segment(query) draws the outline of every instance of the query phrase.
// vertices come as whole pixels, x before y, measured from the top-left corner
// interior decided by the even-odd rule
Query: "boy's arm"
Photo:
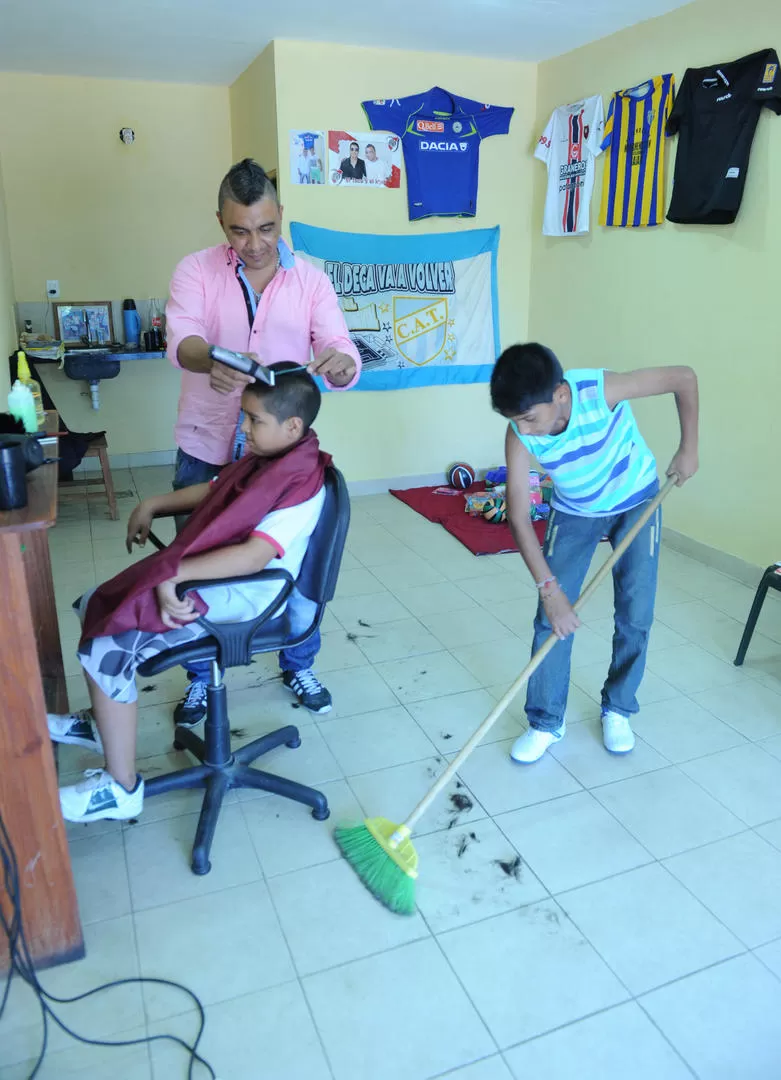
[[[531,466],[531,456],[508,424],[505,445],[507,472],[507,483],[506,496],[509,524],[520,553],[538,588],[546,614],[553,630],[559,638],[564,638],[577,629],[580,623],[568,600],[551,571],[541,549],[530,518],[529,487],[529,474]]]
[[[699,410],[697,377],[692,368],[687,366],[672,366],[642,369],[625,373],[606,371],[604,377],[604,390],[606,402],[611,410],[621,401],[672,393],[675,397],[680,422],[681,434],[680,446],[667,470],[667,475],[678,474],[678,487],[687,481],[698,470],[698,414]]]
[[[156,589],[162,620],[168,627],[175,628],[181,624],[193,621],[199,617],[190,595],[178,600],[175,590],[177,583],[183,581],[238,577],[259,573],[280,553],[265,535],[252,534],[246,541],[182,559],[176,576],[162,583]]]
[[[184,514],[195,509],[210,491],[211,486],[209,482],[186,487],[176,491],[169,492],[143,500],[134,508],[129,520],[126,541],[127,551],[131,553],[133,542],[142,546],[146,543],[153,518],[161,514]]]

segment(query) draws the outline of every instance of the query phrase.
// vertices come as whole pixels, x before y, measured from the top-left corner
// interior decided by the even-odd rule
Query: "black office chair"
[[[180,583],[175,591],[180,598],[190,591],[214,585],[280,580],[284,582],[281,592],[267,608],[252,622],[215,624],[203,616],[197,622],[209,630],[209,636],[164,651],[140,665],[137,671],[144,676],[153,676],[171,667],[210,659],[212,666],[203,739],[181,725],[175,728],[173,749],[188,749],[201,764],[145,781],[146,798],[179,789],[202,787],[206,788],[192,853],[192,872],[203,876],[211,869],[209,855],[222,802],[230,788],[256,788],[311,806],[314,819],[325,820],[330,813],[325,795],[314,789],[250,766],[257,758],[283,744],[295,749],[301,744],[298,728],[289,724],[232,751],[226,691],[220,668],[251,664],[254,654],[276,651],[305,642],[320,625],[327,602],[333,599],[350,519],[350,504],[344,477],[335,467],[328,467],[325,478],[325,503],[312,536],[297,580],[283,569],[270,569],[244,577]],[[277,614],[295,587],[317,604],[316,614],[305,632],[290,638],[284,615]],[[150,533],[150,539],[161,549],[164,545]]]
[[[776,563],[766,568],[756,592],[734,663],[735,667],[742,665],[764,602],[769,587],[781,591],[781,564]]]

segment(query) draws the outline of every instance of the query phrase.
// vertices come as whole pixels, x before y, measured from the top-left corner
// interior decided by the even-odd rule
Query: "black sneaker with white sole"
[[[320,682],[311,669],[298,671],[283,671],[283,683],[297,698],[300,704],[315,714],[321,714],[329,712],[332,707],[332,698],[330,693]]]
[[[174,721],[176,725],[188,728],[196,727],[205,717],[207,709],[207,683],[200,679],[196,678],[191,680],[184,699],[176,705],[174,712]]]

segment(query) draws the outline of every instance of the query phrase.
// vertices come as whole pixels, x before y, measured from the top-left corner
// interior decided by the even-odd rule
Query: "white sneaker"
[[[549,731],[529,727],[527,731],[515,741],[510,751],[511,758],[517,762],[524,764],[530,764],[540,759],[548,748],[554,743],[561,740],[566,730],[566,720],[561,725],[557,730]]]
[[[125,820],[139,816],[143,809],[144,780],[139,776],[134,790],[129,792],[104,769],[86,770],[84,780],[76,785],[61,787],[59,791],[62,813],[65,820],[73,822],[86,822],[104,819]]]
[[[628,718],[613,711],[605,710],[602,714],[603,741],[606,749],[610,752],[616,754],[622,754],[630,752],[635,746],[635,737]]]
[[[102,743],[90,709],[86,709],[75,713],[62,715],[54,714],[47,714],[48,731],[53,742],[79,746],[99,753],[103,751]]]

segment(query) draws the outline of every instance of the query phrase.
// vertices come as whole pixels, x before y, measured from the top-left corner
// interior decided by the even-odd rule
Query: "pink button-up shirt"
[[[329,347],[355,358],[357,374],[344,390],[354,386],[359,377],[362,363],[350,337],[335,293],[328,277],[301,258],[296,258],[280,243],[281,264],[278,272],[263,292],[252,323],[237,272],[241,262],[227,243],[186,256],[177,266],[172,279],[166,311],[167,354],[172,363],[178,367],[177,350],[183,339],[195,335],[208,342],[237,352],[255,352],[265,364],[286,361],[307,365],[313,349],[316,356]],[[183,370],[175,436],[178,447],[194,457],[209,464],[222,465],[229,461],[240,408],[241,393],[219,394],[210,388],[209,375]]]

